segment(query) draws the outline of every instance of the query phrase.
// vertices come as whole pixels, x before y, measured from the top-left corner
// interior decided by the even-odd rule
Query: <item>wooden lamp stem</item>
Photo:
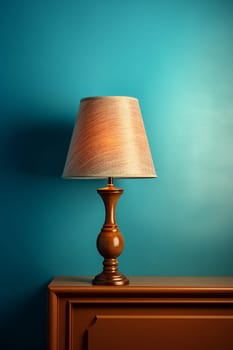
[[[124,245],[123,237],[116,223],[116,214],[115,216],[117,202],[120,196],[123,192],[123,190],[115,187],[113,184],[113,179],[108,177],[108,183],[107,187],[101,188],[97,190],[103,200],[105,207],[105,222],[101,231],[97,239],[97,248],[100,254],[104,257],[103,266],[103,272],[96,276],[95,277],[92,282],[96,285],[125,285],[129,284],[129,280],[123,275],[118,271],[118,264],[117,257],[122,253]]]

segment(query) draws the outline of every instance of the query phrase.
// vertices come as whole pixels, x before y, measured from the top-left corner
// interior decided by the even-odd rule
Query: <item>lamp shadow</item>
[[[39,176],[60,177],[63,169],[72,131],[73,125],[63,121],[57,121],[55,117],[53,122],[49,121],[37,121],[28,123],[27,125],[23,124],[19,124],[15,127],[11,136],[7,141],[7,144],[5,148],[7,151],[7,168],[10,172],[19,174]]]
[[[0,318],[0,327],[1,331],[0,344],[0,349],[37,350],[47,349],[47,285],[54,276],[48,276],[48,273],[40,271],[38,261],[40,255],[36,256],[39,251],[35,249],[32,231],[33,227],[40,218],[36,209],[39,204],[46,199],[45,194],[49,194],[48,190],[51,183],[60,178],[64,164],[73,126],[72,122],[68,123],[66,118],[59,116],[48,116],[49,121],[43,116],[28,113],[21,116],[11,116],[15,121],[10,127],[6,127],[0,141],[0,145],[2,152],[0,181],[1,199],[2,228],[1,232],[2,242],[0,248],[0,265],[2,269],[0,294],[1,298],[0,307],[1,311]],[[32,186],[36,190],[37,198],[30,194]],[[42,193],[42,199],[38,196]]]

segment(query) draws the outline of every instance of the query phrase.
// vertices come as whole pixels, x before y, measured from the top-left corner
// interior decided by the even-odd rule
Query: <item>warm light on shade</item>
[[[70,146],[64,170],[63,176],[69,178],[105,178],[109,177],[118,178],[145,178],[156,177],[156,175],[144,126],[138,101],[136,98],[120,96],[107,96],[105,97],[93,97],[82,99],[80,103],[80,107],[76,123],[74,128]]]

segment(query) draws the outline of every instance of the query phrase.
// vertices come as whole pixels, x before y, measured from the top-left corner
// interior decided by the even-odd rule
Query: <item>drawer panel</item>
[[[121,349],[134,350],[168,350],[172,349],[183,350],[195,350],[199,349],[212,350],[233,350],[233,339],[232,335],[233,325],[233,316],[178,316],[170,315],[162,316],[136,315],[132,316],[124,315],[120,316],[114,315],[110,316],[104,315],[97,315],[94,321],[88,329],[87,344],[87,350],[94,350],[98,349],[105,350],[117,350]]]
[[[140,350],[144,349],[149,350],[177,350],[233,350],[233,304],[197,305],[181,304],[177,303],[173,304],[143,303],[129,303],[102,303],[78,301],[73,301],[69,303],[69,321],[68,326],[69,350],[117,350],[121,349],[134,350]]]

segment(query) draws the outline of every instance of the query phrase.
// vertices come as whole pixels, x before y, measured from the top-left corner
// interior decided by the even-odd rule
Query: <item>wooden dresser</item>
[[[92,286],[90,277],[60,277],[54,279],[49,285],[49,350],[203,350],[233,350],[233,277],[135,277],[131,277],[129,286],[112,287],[106,286]]]

